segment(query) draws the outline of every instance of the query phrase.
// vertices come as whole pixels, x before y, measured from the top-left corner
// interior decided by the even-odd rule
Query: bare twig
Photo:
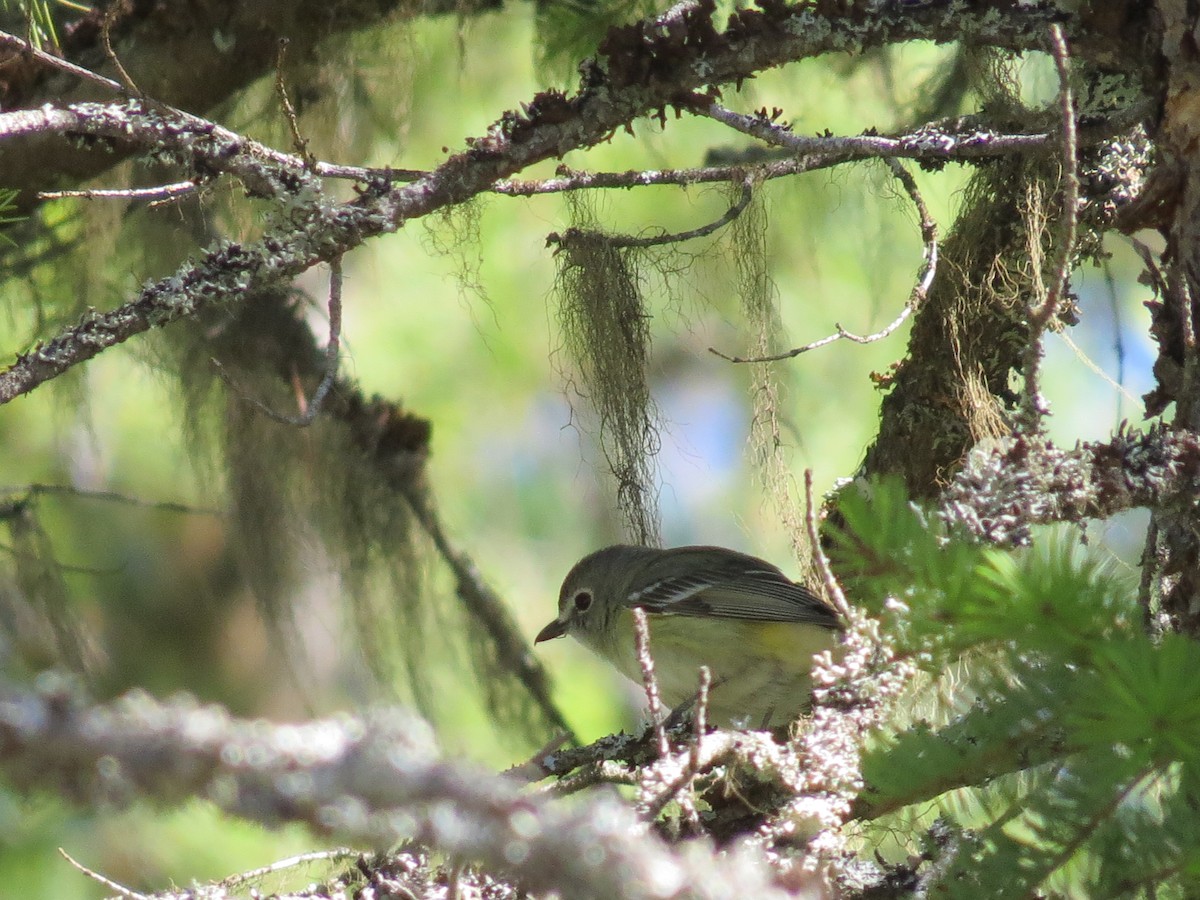
[[[658,794],[645,802],[641,810],[643,817],[651,821],[660,814],[670,801],[685,791],[685,796],[681,798],[680,804],[685,814],[694,824],[698,821],[693,787],[696,776],[714,764],[714,756],[701,753],[707,730],[707,712],[709,692],[711,685],[711,672],[708,666],[701,666],[699,672],[699,683],[694,706],[693,733],[682,768],[677,775],[666,783]],[[651,767],[645,772],[651,780],[656,774]],[[728,748],[722,745],[720,752],[722,756],[727,754]]]
[[[742,178],[742,196],[721,217],[707,224],[687,231],[675,233],[665,233],[647,237],[637,237],[584,231],[580,229],[570,229],[562,234],[552,233],[547,238],[547,245],[561,245],[575,239],[589,239],[598,237],[611,247],[623,249],[638,249],[682,242],[710,235],[736,219],[743,212],[753,199],[753,181],[742,173]]]
[[[686,767],[681,776],[685,784],[686,800],[682,806],[694,829],[699,826],[699,817],[696,806],[695,787],[695,779],[700,774],[702,765],[701,745],[707,731],[707,719],[709,696],[712,680],[711,669],[705,665],[699,668],[699,680],[693,714],[693,734]]]
[[[1051,272],[1051,281],[1043,302],[1031,311],[1029,322],[1030,332],[1024,360],[1024,384],[1017,428],[1029,434],[1039,433],[1041,427],[1041,417],[1046,411],[1045,402],[1040,393],[1040,364],[1044,352],[1043,341],[1044,332],[1060,309],[1067,287],[1076,239],[1080,185],[1078,176],[1077,139],[1073,94],[1070,83],[1069,52],[1061,26],[1056,23],[1050,26],[1050,44],[1059,80],[1059,102],[1062,124],[1062,212],[1057,240],[1057,252]]]
[[[275,89],[280,101],[292,135],[294,151],[304,160],[305,167],[311,171],[315,171],[317,162],[309,149],[309,142],[302,136],[296,111],[288,95],[283,75],[283,68],[289,41],[286,37],[280,37],[278,44],[278,49],[275,70]]]
[[[814,565],[821,576],[826,595],[845,624],[850,622],[851,611],[843,591],[833,572],[820,540],[816,509],[813,492],[813,474],[811,469],[805,469],[804,476],[806,511],[806,522],[810,544],[812,548]]]
[[[699,817],[695,802],[694,782],[697,776],[731,753],[732,745],[718,738],[715,753],[710,742],[708,754],[701,751],[707,736],[707,711],[712,672],[707,665],[699,668],[699,684],[693,707],[693,727],[690,741],[685,751],[674,755],[660,754],[659,759],[641,769],[640,780],[642,799],[639,804],[640,814],[648,821],[656,818],[672,800],[677,798],[682,812],[692,827],[699,826]],[[661,785],[655,793],[654,786],[656,782]]]
[[[240,885],[249,881],[312,862],[327,861],[339,861],[360,856],[362,852],[347,848],[336,848],[327,850],[307,852],[276,861],[266,866],[230,875],[218,882],[222,887],[231,887]]]
[[[642,674],[644,688],[649,704],[649,711],[660,756],[665,757],[670,752],[663,720],[663,713],[659,691],[650,649],[650,638],[648,622],[645,611],[635,607],[632,611],[634,627],[635,650]]]
[[[491,192],[506,196],[531,196],[587,189],[626,189],[654,185],[688,186],[703,183],[729,183],[750,176],[758,182],[874,159],[915,159],[965,163],[999,158],[1022,152],[1036,152],[1059,141],[1055,132],[1006,133],[997,125],[982,117],[957,117],[944,123],[930,123],[914,131],[894,135],[818,136],[799,138],[784,130],[789,139],[780,148],[787,151],[792,141],[803,141],[804,152],[782,158],[722,161],[700,167],[609,172],[586,172],[560,166],[554,178],[532,180],[506,179],[491,185]],[[1091,140],[1100,140],[1138,121],[1137,114],[1126,119],[1079,130]]]
[[[123,65],[115,51],[111,42],[111,29],[122,8],[122,4],[112,4],[104,12],[101,31],[102,41],[107,57],[116,69],[127,90],[132,94],[139,97],[145,97]]]
[[[124,96],[128,95],[127,89],[118,82],[98,74],[38,48],[26,39],[0,30],[0,46],[8,46],[45,65],[72,75],[88,83],[99,86]]]
[[[643,819],[649,821],[658,816],[668,804],[692,783],[697,776],[710,770],[715,766],[726,764],[734,759],[747,760],[746,748],[741,747],[744,740],[753,746],[757,739],[754,734],[734,731],[717,731],[703,736],[696,744],[660,761],[656,761],[643,769],[642,780],[643,785],[656,778],[664,782],[656,794],[648,795],[638,808]],[[759,748],[752,746],[750,753]]]
[[[104,199],[143,200],[158,201],[176,199],[196,192],[200,186],[196,181],[190,180],[171,184],[140,188],[69,190],[37,192],[36,197],[40,200],[50,200],[72,198],[91,200]]]
[[[690,766],[694,772],[699,770],[699,745],[707,730],[707,718],[709,695],[712,682],[711,669],[707,666],[701,666],[699,670],[699,683],[694,707],[692,752],[690,759]]]
[[[716,101],[690,107],[694,111],[720,122],[738,131],[797,154],[841,155],[843,161],[854,159],[908,157],[927,159],[961,159],[1026,152],[1045,145],[1049,136],[1041,133],[1015,134],[1000,134],[984,129],[962,134],[932,128],[896,137],[879,135],[835,136],[798,136],[786,126],[778,124],[758,115],[746,115],[729,110]]]
[[[0,486],[0,494],[19,494],[29,497],[46,495],[55,496],[66,496],[87,500],[95,500],[170,512],[214,516],[225,515],[221,510],[195,506],[173,501],[151,501],[111,491],[89,490],[68,485],[58,485],[42,483],[33,483],[28,485]]]
[[[61,846],[58,851],[69,864],[90,878],[128,900],[154,900],[147,895],[139,893],[120,884],[83,865],[69,855]]]
[[[889,158],[884,160],[911,198],[918,213],[924,248],[924,262],[921,274],[900,314],[884,328],[872,334],[862,335],[849,332],[838,322],[835,333],[810,343],[779,354],[751,357],[732,356],[710,347],[708,351],[732,363],[761,363],[785,360],[828,345],[842,339],[861,344],[867,344],[886,338],[894,332],[923,304],[936,274],[938,259],[937,227],[913,177],[897,160]]]
[[[310,401],[300,397],[301,415],[292,416],[276,412],[261,401],[241,391],[217,359],[211,360],[218,374],[222,379],[243,401],[248,402],[269,418],[281,424],[298,427],[308,427],[316,418],[326,397],[334,384],[338,366],[342,320],[342,274],[341,257],[330,261],[330,290],[328,303],[329,325],[329,338],[325,351],[326,361],[324,373]]]

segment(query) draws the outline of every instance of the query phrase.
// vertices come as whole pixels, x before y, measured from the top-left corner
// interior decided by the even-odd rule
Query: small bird
[[[833,647],[841,627],[836,613],[810,590],[786,577],[778,568],[756,557],[720,547],[693,546],[662,550],[643,546],[613,545],[586,556],[571,569],[560,588],[557,617],[537,634],[535,644],[568,634],[611,663],[624,675],[640,684],[642,676],[635,649],[632,609],[644,609],[649,622],[650,646],[660,694],[666,704],[677,707],[697,694],[700,666],[709,666],[712,678],[708,707],[709,721],[724,726],[773,728],[788,724],[811,707],[811,672],[814,654]]]

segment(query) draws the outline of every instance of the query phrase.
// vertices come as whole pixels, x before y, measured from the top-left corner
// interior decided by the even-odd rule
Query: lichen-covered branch
[[[599,143],[642,116],[663,109],[700,88],[741,81],[761,70],[820,54],[911,40],[960,41],[1023,49],[1036,46],[1054,12],[996,2],[974,2],[967,7],[918,6],[857,19],[807,4],[738,11],[722,32],[713,27],[714,0],[681,4],[658,20],[613,29],[600,48],[604,63],[588,66],[579,90],[571,97],[553,90],[536,95],[520,112],[506,112],[483,137],[467,140],[467,149],[412,183],[398,188],[386,183],[370,185],[355,201],[339,205],[308,194],[301,179],[283,186],[282,207],[270,232],[255,245],[220,245],[161,281],[146,286],[136,299],[110,312],[98,313],[21,357],[0,376],[0,403],[7,402],[133,336],[193,314],[215,300],[233,301],[248,292],[286,282],[314,264],[329,261],[368,240],[436,210],[465,201],[535,163]],[[130,116],[152,126],[159,116],[130,108]]]
[[[1200,439],[1194,433],[1160,426],[1145,432],[1120,430],[1109,442],[1085,443],[1066,451],[1043,439],[1020,435],[974,451],[942,495],[940,503],[942,518],[976,538],[1001,547],[1028,544],[1032,526],[1057,522],[1081,523],[1090,518],[1106,518],[1124,510],[1141,507],[1195,510],[1200,496]]]
[[[274,67],[280,37],[288,39],[292,60],[311,60],[349,32],[386,27],[389,20],[441,15],[469,16],[497,6],[494,0],[448,3],[438,0],[413,5],[389,0],[334,4],[304,0],[282,4],[257,0],[214,0],[206,3],[174,5],[166,15],[159,6],[134,4],[33,4],[50,7],[72,25],[60,29],[54,69],[22,42],[0,48],[5,77],[0,85],[0,109],[36,108],[49,100],[59,103],[95,98],[101,74],[82,86],[64,80],[60,72],[76,63],[91,64],[108,57],[98,71],[116,73],[112,60],[115,55],[147,95],[180,108],[203,114],[250,85]],[[68,143],[37,138],[24,142],[0,145],[0,186],[27,192],[76,184],[112,168],[123,156]],[[31,4],[3,4],[7,10],[21,10]],[[107,54],[102,37],[107,37],[115,53]],[[20,20],[24,14],[15,11],[7,21]],[[122,85],[105,78],[114,89],[124,92]]]
[[[561,802],[529,795],[516,782],[440,756],[425,722],[400,710],[286,726],[232,718],[222,709],[181,698],[164,704],[138,693],[106,706],[92,706],[62,684],[28,692],[0,685],[0,770],[13,785],[48,788],[82,797],[99,795],[119,801],[140,797],[172,804],[203,796],[230,813],[264,823],[303,822],[316,830],[366,842],[392,843],[410,838],[457,858],[476,861],[517,878],[526,890],[555,891],[578,898],[661,898],[782,897],[760,856],[747,848],[717,853],[703,842],[673,848],[639,828],[631,810],[615,797],[601,796],[582,802]]]

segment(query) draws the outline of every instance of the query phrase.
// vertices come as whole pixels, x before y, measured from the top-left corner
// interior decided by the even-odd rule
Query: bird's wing
[[[630,595],[628,604],[656,614],[712,617],[770,622],[808,623],[830,628],[839,627],[836,615],[825,603],[808,589],[791,581],[776,569],[766,566],[762,568],[743,568],[734,573],[713,570],[663,578]]]

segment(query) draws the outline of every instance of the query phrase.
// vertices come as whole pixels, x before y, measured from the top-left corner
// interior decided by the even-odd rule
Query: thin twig
[[[707,666],[701,666],[699,670],[699,681],[694,710],[693,724],[694,728],[692,750],[690,760],[691,767],[698,771],[699,763],[699,745],[707,730],[707,716],[710,690],[712,682],[711,669]]]
[[[61,846],[58,851],[71,865],[84,874],[109,889],[115,891],[121,896],[130,900],[154,900],[148,895],[139,893],[118,883],[83,865],[69,855]]]
[[[116,69],[127,90],[133,95],[143,98],[145,96],[123,65],[115,51],[111,42],[111,29],[122,6],[114,2],[105,12],[103,16],[101,33],[103,45],[107,56]]]
[[[786,360],[830,344],[842,339],[861,344],[868,344],[886,338],[894,332],[924,303],[936,273],[938,261],[937,227],[925,203],[914,178],[897,160],[889,158],[884,160],[911,198],[918,213],[924,249],[924,262],[922,272],[900,314],[884,328],[872,334],[860,335],[847,331],[840,323],[836,324],[836,332],[818,340],[782,353],[755,357],[730,356],[710,346],[708,351],[732,363],[761,363]]]
[[[1079,186],[1077,155],[1077,138],[1073,94],[1070,83],[1069,52],[1061,26],[1057,23],[1050,25],[1050,44],[1059,80],[1059,104],[1062,122],[1062,213],[1057,242],[1057,252],[1052,271],[1052,279],[1043,302],[1031,311],[1029,323],[1030,332],[1025,354],[1024,383],[1020,413],[1017,424],[1018,429],[1029,434],[1037,434],[1041,428],[1041,417],[1046,410],[1040,391],[1040,364],[1044,352],[1043,341],[1044,332],[1059,311],[1066,291],[1075,245],[1078,222]]]
[[[221,516],[225,513],[217,509],[193,506],[175,501],[156,501],[146,500],[111,491],[89,490],[67,485],[58,485],[43,483],[32,483],[27,485],[13,486],[0,486],[0,494],[23,494],[30,497],[45,495],[69,496],[81,499],[110,502],[142,508],[196,515]]]
[[[698,825],[699,819],[695,804],[694,780],[706,765],[701,753],[701,747],[707,731],[707,710],[712,679],[709,666],[701,666],[699,670],[699,682],[693,708],[693,732],[686,759],[680,772],[666,783],[656,796],[645,802],[641,808],[641,814],[647,821],[655,819],[672,800],[678,797],[682,811],[692,825]],[[652,766],[643,770],[644,774],[643,783],[666,774]],[[673,767],[673,762],[663,762],[665,755],[659,762],[658,767]]]
[[[507,179],[495,182],[488,190],[504,196],[522,197],[587,189],[624,189],[656,185],[689,185],[735,181],[748,174],[758,182],[835,167],[846,163],[875,159],[904,158],[926,161],[933,159],[954,162],[980,161],[1025,152],[1036,152],[1057,141],[1056,133],[1005,133],[997,125],[982,117],[957,117],[947,123],[931,123],[916,130],[895,135],[867,135],[798,137],[785,130],[777,131],[785,140],[773,142],[791,155],[784,158],[728,161],[721,160],[699,167],[611,172],[586,172],[560,165],[554,178],[533,180]],[[1109,136],[1139,120],[1135,115],[1080,130],[1092,142]],[[755,119],[726,111],[727,115],[748,122]],[[1137,110],[1143,116],[1147,110]]]
[[[231,887],[284,870],[317,861],[338,861],[360,856],[361,852],[345,847],[326,850],[306,852],[274,862],[262,867],[230,875],[220,881],[219,885],[223,887]]]
[[[100,199],[149,200],[161,200],[174,199],[193,193],[201,186],[193,180],[170,184],[139,188],[46,191],[36,193],[37,200],[50,200],[72,198],[91,200]]]
[[[815,503],[813,493],[813,474],[811,469],[805,469],[804,476],[806,511],[806,521],[809,539],[812,550],[814,563],[822,579],[827,597],[835,610],[847,625],[851,619],[851,611],[844,593],[833,572],[820,540]]]
[[[325,353],[325,370],[321,380],[313,394],[311,400],[305,401],[304,396],[300,396],[301,416],[291,416],[276,412],[261,401],[241,391],[217,359],[212,360],[219,376],[243,401],[248,402],[269,418],[281,424],[299,427],[308,427],[316,418],[324,401],[332,387],[336,377],[340,347],[340,335],[342,324],[342,275],[341,256],[330,261],[331,276],[328,309],[330,331]]]
[[[1069,52],[1061,26],[1056,23],[1050,27],[1053,54],[1060,83],[1059,101],[1063,127],[1062,142],[1063,164],[1062,182],[1063,196],[1063,217],[1059,239],[1058,254],[1053,270],[1053,281],[1042,306],[1034,312],[1034,319],[1043,329],[1058,311],[1070,274],[1071,257],[1074,251],[1078,220],[1079,185],[1077,154],[1077,136],[1072,89],[1070,83]]]
[[[753,199],[753,181],[742,173],[738,174],[743,174],[742,183],[742,196],[720,218],[697,228],[682,232],[657,234],[651,237],[636,237],[625,235],[615,235],[572,228],[561,234],[553,233],[547,237],[547,245],[560,245],[582,238],[601,237],[607,246],[623,249],[638,249],[682,242],[710,235],[736,219],[747,207]]]
[[[128,96],[128,90],[118,82],[84,68],[40,49],[24,38],[0,30],[0,46],[9,46],[41,63],[79,78],[84,81],[110,90],[122,95]]]
[[[649,628],[645,611],[639,608],[632,609],[634,627],[635,649],[643,678],[643,684],[649,704],[649,709],[660,757],[665,757],[670,751],[663,722],[662,707],[653,661],[650,650],[650,641]]]
[[[707,719],[709,696],[712,680],[711,669],[707,666],[701,666],[699,670],[699,681],[693,713],[693,737],[689,750],[688,762],[683,775],[686,780],[687,801],[684,807],[694,825],[698,822],[695,797],[695,779],[701,770],[701,745],[707,731]]]
[[[278,42],[278,48],[275,71],[275,88],[280,101],[292,135],[294,149],[305,162],[305,167],[311,171],[315,170],[317,161],[309,149],[309,141],[302,136],[296,111],[290,100],[284,81],[283,70],[289,40],[285,37],[281,37]]]
[[[694,781],[696,776],[716,766],[724,763],[737,754],[739,736],[737,732],[719,731],[709,735],[704,735],[685,751],[686,755],[679,773],[665,784],[658,794],[641,804],[639,814],[647,821],[657,817],[671,800]],[[662,764],[665,768],[678,767],[683,753]]]
[[[694,112],[709,117],[738,131],[796,154],[840,154],[843,161],[872,157],[909,157],[927,159],[953,159],[997,154],[1004,155],[1035,149],[1046,144],[1048,135],[1038,133],[1016,134],[999,134],[982,128],[960,135],[933,128],[895,137],[882,135],[831,136],[803,136],[795,134],[788,126],[775,123],[759,115],[746,115],[729,110],[715,101],[688,107]]]

